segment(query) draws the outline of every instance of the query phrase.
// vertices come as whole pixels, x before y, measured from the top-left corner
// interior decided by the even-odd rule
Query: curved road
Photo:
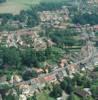
[[[83,59],[82,60],[72,64],[79,65],[80,63],[85,63],[91,59],[94,54],[93,54],[94,51],[93,50],[94,50],[94,47],[93,46],[90,46],[89,50],[90,50],[90,52],[88,52],[89,53],[89,56],[84,59]],[[63,68],[59,68],[52,72],[44,75],[45,75],[41,76],[38,77],[37,80],[38,78],[43,78],[49,76],[49,75],[56,75],[59,72],[64,70],[67,68],[71,65],[69,65]],[[19,85],[24,83],[30,83],[34,78],[27,81],[22,81],[22,82],[14,83],[15,86]],[[91,49],[91,50],[90,49]]]

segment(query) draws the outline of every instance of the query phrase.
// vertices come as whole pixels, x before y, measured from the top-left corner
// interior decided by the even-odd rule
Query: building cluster
[[[98,0],[88,0],[88,3],[93,4],[94,3],[98,3]]]
[[[49,73],[47,70],[47,73],[43,73],[43,70],[41,69],[35,69],[35,71],[39,74],[37,78],[34,78],[28,81],[22,81],[21,78],[19,83],[19,81],[11,82],[15,85],[18,86],[21,91],[22,91],[22,95],[28,96],[32,96],[35,92],[39,93],[46,85],[47,83],[49,84],[54,83],[58,83],[58,82],[63,80],[65,76],[66,77],[68,76],[72,78],[74,73],[78,72],[80,70],[84,71],[82,69],[84,68],[85,69],[84,72],[86,69],[91,70],[93,69],[87,68],[87,67],[85,63],[91,62],[91,58],[88,57],[91,55],[86,55],[88,56],[82,59],[84,60],[80,59],[82,60],[75,62],[77,63],[70,63],[70,65],[68,61],[70,60],[67,57],[67,56],[62,59],[61,58],[58,65],[60,66],[55,65],[57,66],[53,67],[55,69],[51,69],[53,70]],[[88,89],[83,90],[79,89],[75,91],[76,94],[82,97],[92,95],[86,90]],[[92,76],[89,77],[94,77],[95,80],[96,77],[92,75]],[[83,48],[83,50],[85,49],[86,52],[86,49],[87,48]],[[93,49],[95,49],[91,47],[90,46],[90,50],[91,48]],[[92,50],[92,51],[93,52],[95,50]],[[51,67],[50,65],[48,68]],[[79,90],[80,92],[77,91]],[[82,52],[82,49],[81,50]],[[83,63],[85,64],[82,64]]]
[[[21,22],[18,20],[8,20],[6,23],[7,26],[9,26],[9,28],[18,29],[27,27],[26,23],[25,22]],[[0,18],[0,26],[2,26],[3,22],[3,18]]]
[[[38,12],[38,13],[40,17],[41,25],[44,26],[58,28],[65,29],[68,23],[69,19],[69,11],[66,6],[61,7],[63,8],[57,10],[47,11]]]
[[[42,90],[44,90],[42,89],[46,86],[47,82],[49,84],[53,83],[57,83],[59,82],[57,81],[62,79],[67,75],[66,70],[62,70],[64,71],[61,71],[51,74],[46,75],[43,77],[34,78],[26,82],[22,82],[16,83],[19,88],[22,92],[22,94],[28,96],[26,97],[31,96],[36,92],[38,93]]]
[[[23,29],[21,30],[13,31],[7,32],[9,31],[0,32],[0,42],[1,44],[6,46],[7,47],[12,47],[12,46],[17,48],[17,47],[21,46],[22,47],[30,47],[31,45],[37,50],[41,50],[46,49],[47,45],[47,44],[44,40],[44,39],[40,37],[38,33],[42,31],[39,29]]]
[[[64,77],[65,77],[69,75],[70,75],[71,78],[72,74],[76,72],[77,70],[76,65],[73,64],[69,65],[68,64],[67,59],[61,59],[61,61],[59,63],[59,67],[53,71],[49,73],[44,74],[40,74],[41,73],[44,71],[41,69],[36,69],[36,72],[40,73],[39,74],[39,76],[38,78],[33,78],[30,80],[26,81],[22,81],[21,78],[16,79],[18,81],[13,81],[15,80],[14,76],[12,79],[13,80],[12,83],[13,84],[19,88],[22,92],[22,95],[26,96],[29,97],[27,96],[32,96],[35,92],[38,93],[42,90],[43,90],[44,87],[45,89],[46,84],[50,84],[53,83],[55,84],[59,82],[59,81],[63,81]],[[66,66],[66,65],[68,65],[68,70]]]

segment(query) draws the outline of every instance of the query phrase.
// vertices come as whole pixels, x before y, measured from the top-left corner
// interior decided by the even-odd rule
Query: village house
[[[30,46],[31,44],[24,42],[26,41],[22,39],[22,36],[26,36],[26,35],[30,36],[32,40],[32,44],[36,50],[42,50],[47,48],[46,40],[45,42],[44,39],[39,37],[39,34],[37,33],[41,32],[41,30],[37,28],[33,28],[35,29],[23,29],[16,31],[12,31],[8,32],[4,31],[5,32],[0,33],[1,34],[0,37],[0,42],[1,42],[7,47],[12,47],[13,46],[17,48],[19,46],[31,47]],[[50,45],[53,45],[51,41],[51,44],[49,40],[48,43],[49,41]]]
[[[66,66],[64,65],[68,65],[67,59],[61,59],[59,63],[59,66],[63,68],[64,67]]]
[[[33,69],[36,73],[37,71],[37,74],[41,74],[45,72],[44,71],[42,68],[32,68],[32,71]]]
[[[19,23],[19,21],[15,21],[9,20],[7,23],[7,25],[11,26],[17,29],[19,28],[20,21]]]
[[[38,50],[37,51],[41,50],[45,50],[47,47],[47,45],[45,41],[44,42],[42,38],[37,38],[39,39],[35,39],[33,45],[34,43],[34,49]]]
[[[82,89],[76,89],[75,92],[75,94],[82,98],[83,99],[88,97],[92,94],[90,94],[86,91]]]
[[[45,82],[52,83],[57,81],[56,75],[54,74],[50,74],[52,75],[49,75],[45,77],[44,78]]]
[[[47,42],[48,46],[51,47],[56,44],[50,39],[48,39]]]
[[[22,92],[22,94],[27,95],[30,93],[30,86],[27,84],[22,84],[22,86],[21,84],[19,88]]]
[[[6,75],[2,76],[0,78],[0,83],[3,82],[1,83],[5,83],[7,79]]]
[[[78,68],[77,70],[77,65],[73,64],[71,64],[68,66],[68,70],[70,74],[71,75],[76,72],[77,72]]]
[[[22,77],[18,75],[13,75],[11,78],[11,80],[9,82],[13,84],[16,83],[21,82],[22,81]]]
[[[21,94],[20,96],[19,94],[19,100],[27,100],[27,97],[25,95]]]
[[[67,74],[66,70],[61,70],[63,71],[59,71],[56,75],[56,77],[58,81],[62,81],[64,78],[65,77],[69,75]]]
[[[98,80],[98,72],[92,72],[92,74],[90,74],[90,77],[94,80]]]
[[[0,26],[2,23],[2,18],[0,18]]]
[[[93,29],[96,33],[98,30],[98,25],[94,25],[93,28]]]
[[[41,23],[43,23],[42,26],[43,24],[47,26],[51,26],[55,28],[59,28],[64,29],[66,28],[67,21],[69,20],[69,16],[67,7],[61,7],[63,8],[53,11],[48,11],[38,12],[38,15],[39,13]]]
[[[6,42],[7,42],[8,47],[15,46],[13,47],[17,47],[17,46],[16,42],[14,38],[14,34],[9,34]]]
[[[91,4],[98,3],[98,0],[88,0],[88,3]]]
[[[84,88],[83,90],[89,93],[89,95],[92,95],[90,88]]]
[[[63,98],[62,97],[58,97],[58,98],[55,99],[57,100],[63,100]]]
[[[45,86],[45,82],[44,78],[33,78],[32,80],[31,78],[29,85],[30,83],[31,88],[30,92],[33,93],[35,92],[33,91],[37,91],[43,89]]]

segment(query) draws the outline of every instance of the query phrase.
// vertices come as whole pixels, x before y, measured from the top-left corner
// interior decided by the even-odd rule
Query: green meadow
[[[25,10],[29,8],[31,6],[40,4],[42,2],[57,2],[66,1],[64,0],[7,0],[7,2],[5,3],[0,4],[0,13],[10,13],[17,14],[22,10],[24,9]]]

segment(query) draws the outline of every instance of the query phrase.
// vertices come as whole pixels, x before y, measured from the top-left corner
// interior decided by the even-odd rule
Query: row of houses
[[[39,32],[43,31],[39,29],[32,30],[34,29],[22,29],[24,30],[20,30],[7,32],[3,31],[5,32],[0,32],[0,43],[2,43],[6,46],[9,47],[13,46],[16,47],[21,46],[30,47],[30,44],[34,46],[34,48],[38,50],[45,49],[47,46],[46,41],[45,43],[44,39],[39,36]],[[26,42],[29,38],[31,42]]]
[[[69,16],[69,12],[67,8],[62,7],[62,8],[57,10],[51,11],[46,11],[38,12],[39,16],[40,16],[40,20],[43,22],[50,21],[58,21],[56,20],[60,21],[67,20],[69,19],[68,14]]]
[[[27,27],[27,26],[25,22],[21,22],[18,20],[9,20],[6,22],[6,26],[7,25],[14,28],[14,29],[18,29]],[[1,19],[0,17],[0,25],[2,25],[3,21],[2,17]]]
[[[69,9],[68,11],[67,7],[63,6],[61,9],[50,11],[46,11],[38,12],[40,19],[42,27],[43,26],[52,27],[56,28],[65,29],[67,25],[69,20],[70,20],[69,15]]]
[[[58,68],[51,72],[46,74],[43,74],[37,78],[34,78],[28,81],[19,82],[15,84],[15,85],[19,87],[22,92],[22,94],[28,96],[32,96],[35,92],[39,92],[38,93],[42,90],[44,90],[42,89],[46,86],[47,82],[49,84],[54,83],[58,83],[58,82],[63,80],[64,78],[64,77],[68,76],[68,72],[67,72],[68,70],[71,78],[72,74],[76,72],[77,70],[77,66],[73,64],[69,65],[67,66],[69,66],[67,70],[66,64],[67,65],[68,64],[66,60],[64,59],[63,58],[60,62],[61,67],[60,65],[59,67],[61,68]],[[41,70],[40,70],[41,72],[43,71]]]

